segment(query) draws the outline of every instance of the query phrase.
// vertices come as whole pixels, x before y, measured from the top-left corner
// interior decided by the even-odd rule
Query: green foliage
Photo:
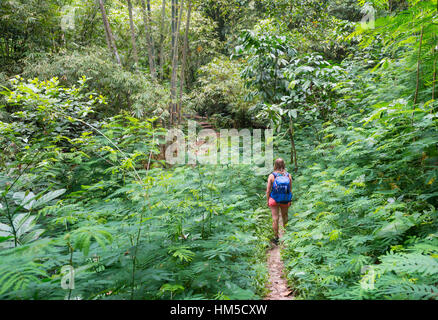
[[[30,61],[23,74],[28,77],[37,76],[42,79],[49,79],[56,75],[61,83],[66,86],[72,86],[77,79],[83,76],[87,77],[90,90],[98,92],[105,96],[107,103],[104,108],[98,108],[99,114],[113,115],[122,110],[128,110],[138,117],[143,117],[147,114],[151,114],[165,117],[168,100],[168,93],[166,89],[157,83],[153,82],[146,76],[142,74],[127,71],[115,66],[105,50],[96,48],[96,49],[83,52],[75,52],[55,56],[49,59],[40,59],[37,65]]]
[[[275,22],[282,26],[282,34],[290,36],[295,49],[302,53],[318,52],[323,54],[327,59],[342,60],[348,52],[351,52],[351,48],[343,42],[342,38],[350,33],[352,26],[352,22],[360,20],[363,16],[360,7],[355,0],[329,0],[325,1],[311,0],[264,0],[263,2],[269,17]]]
[[[314,52],[309,54],[298,54],[292,44],[292,38],[278,35],[281,31],[271,26],[270,20],[262,22],[254,31],[245,31],[241,38],[241,45],[236,47],[236,54],[245,57],[246,67],[241,74],[245,81],[245,86],[252,89],[248,95],[248,99],[258,98],[260,102],[253,108],[259,119],[270,122],[271,127],[280,128],[283,119],[291,120],[297,118],[300,113],[301,123],[310,123],[314,126],[319,126],[318,120],[326,121],[333,118],[332,113],[336,108],[335,103],[337,96],[333,89],[337,87],[339,82],[344,80],[344,71],[342,67],[332,64],[324,59],[322,55]]]
[[[85,83],[79,88],[63,88],[54,80],[46,82],[13,80],[12,90],[3,92],[8,97],[9,122],[4,122],[4,136],[24,145],[20,151],[5,155],[6,168],[0,172],[1,210],[0,238],[2,266],[0,270],[0,297],[7,299],[207,299],[227,297],[231,299],[255,299],[263,293],[267,275],[263,259],[269,233],[268,210],[254,210],[263,202],[258,194],[263,192],[263,184],[249,167],[183,167],[166,170],[152,167],[161,161],[158,147],[165,131],[157,126],[155,119],[142,120],[123,114],[100,122],[86,118],[92,110],[89,96],[82,93]],[[66,265],[75,269],[75,288],[64,290],[61,285]],[[41,127],[50,132],[66,119],[63,137],[40,134]],[[28,141],[18,141],[25,136],[20,130],[22,123],[29,123]],[[231,178],[237,182],[232,186],[228,185]],[[24,113],[25,117],[15,116]]]
[[[11,291],[19,292],[24,289],[32,283],[40,283],[42,277],[48,277],[41,265],[34,263],[20,264],[16,264],[17,261],[15,260],[14,268],[10,268],[10,264],[6,263],[2,263],[2,266],[0,266],[0,272],[1,276],[0,281],[0,296],[4,296],[6,294]]]
[[[297,109],[303,116],[305,120],[311,122],[317,119],[328,120],[330,114],[335,107],[333,104],[336,96],[333,91],[339,81],[343,79],[343,71],[341,67],[331,64],[318,54],[313,53],[292,60],[285,71],[285,77],[289,82],[288,89],[289,93],[281,98],[282,102],[279,106],[288,109]]]
[[[111,233],[101,228],[90,226],[85,226],[87,227],[82,227],[74,230],[71,235],[67,235],[68,239],[71,236],[74,247],[81,250],[86,257],[89,251],[92,237],[102,248],[106,248],[105,243],[107,242],[111,242],[112,238]]]
[[[35,0],[9,0],[0,2],[0,37],[2,44],[0,51],[0,62],[5,71],[16,73],[20,73],[20,66],[16,63],[26,55],[32,54],[36,56],[42,53],[44,49],[51,46],[55,41],[59,41],[60,35],[60,16],[59,12],[60,6],[63,1],[47,1],[43,2]],[[48,28],[52,31],[47,32]]]
[[[187,168],[181,168],[164,174],[160,169],[155,169],[148,174],[154,181],[148,197],[150,207],[142,220],[138,219],[144,199],[134,181],[128,182],[111,192],[106,191],[108,183],[101,184],[102,200],[96,198],[97,189],[89,188],[81,192],[81,197],[71,195],[59,204],[41,212],[51,221],[46,236],[59,238],[59,242],[53,244],[61,249],[61,236],[71,242],[73,247],[83,252],[83,256],[73,253],[73,263],[76,269],[88,266],[87,256],[97,256],[102,267],[98,272],[89,268],[77,274],[72,296],[87,299],[95,297],[104,298],[129,298],[131,293],[132,261],[136,261],[134,299],[170,299],[213,298],[221,292],[231,299],[256,299],[255,291],[262,293],[266,277],[266,270],[262,266],[265,247],[267,243],[267,234],[262,242],[256,237],[255,228],[260,228],[261,222],[265,226],[262,232],[267,233],[269,229],[267,210],[253,212],[252,206],[255,200],[259,206],[262,201],[254,194],[245,193],[248,186],[237,184],[231,190],[227,182],[231,176],[248,181],[248,169],[233,170],[200,168],[195,171]],[[23,291],[9,291],[5,297],[12,298],[18,294],[24,298],[36,295],[45,300],[61,296],[63,291],[59,284],[59,278],[54,278],[42,286],[35,285]],[[69,260],[58,253],[56,257],[48,257],[41,266],[45,271],[59,274],[60,268]],[[56,226],[56,220],[73,214],[77,220],[70,223],[71,232],[64,236],[65,231]],[[37,259],[31,246],[19,254]],[[137,227],[142,228],[141,238],[138,244],[133,243],[138,232]],[[18,257],[17,252],[5,251],[11,257]],[[253,188],[260,183],[255,180],[251,182]],[[50,279],[42,277],[36,283]],[[213,181],[217,188],[211,188]],[[98,295],[104,291],[107,295]],[[50,283],[50,290],[45,290]],[[100,245],[95,245],[93,239]]]
[[[244,0],[204,0],[199,2],[198,6],[198,10],[203,14],[216,23],[216,31],[221,41],[225,41],[228,38],[233,37],[235,32],[239,32],[239,27],[243,28],[252,22],[257,18],[257,13],[264,9],[260,1]]]
[[[194,105],[193,107],[199,115],[214,116],[218,128],[237,127],[244,127],[252,122],[248,111],[251,106],[249,102],[245,101],[245,93],[248,91],[244,88],[244,84],[240,76],[240,71],[237,63],[224,57],[213,59],[211,62],[199,69],[200,75],[197,81],[197,89],[193,90],[191,97]]]
[[[431,51],[427,47],[427,26],[423,30],[425,55],[421,60],[420,86],[416,103],[414,98],[418,83],[407,78],[416,74],[416,65],[412,63],[418,54],[419,42],[391,41],[392,37],[407,39],[408,34],[386,33],[385,29],[398,28],[383,18],[375,22],[380,28],[363,35],[362,43],[388,37],[388,42],[360,48],[355,58],[347,59],[342,63],[346,78],[335,87],[337,106],[331,120],[323,123],[316,142],[310,127],[302,129],[298,144],[305,166],[295,181],[295,193],[298,199],[293,208],[284,254],[288,271],[288,277],[303,299],[435,299],[438,289],[436,229],[438,225],[436,189],[436,101],[431,100],[431,86],[427,80],[432,70],[426,68]],[[433,11],[423,11],[418,19],[409,22],[418,32]],[[374,57],[387,57],[384,62],[376,65]],[[414,6],[408,14],[414,14],[419,8]],[[423,3],[423,8],[431,8],[430,4]]]
[[[161,1],[151,1],[151,33],[162,80],[149,79],[144,20],[137,1],[133,1],[134,26],[140,62],[134,66],[128,11],[124,0],[104,1],[123,66],[116,65],[110,55],[98,6],[94,0],[68,1],[3,0],[0,4],[0,62],[4,67],[0,75],[0,149],[0,299],[260,299],[266,294],[266,250],[272,233],[270,212],[264,201],[265,177],[256,176],[250,166],[170,166],[164,162],[166,129],[161,128],[168,116],[171,41],[169,5],[161,30]],[[215,127],[275,127],[275,157],[298,160],[300,170],[294,174],[294,200],[282,248],[287,278],[299,299],[438,299],[438,184],[436,50],[437,1],[346,0],[194,1],[193,5],[182,107],[207,116]],[[366,28],[359,22],[371,6],[376,14],[375,28]],[[70,271],[74,270],[74,287],[64,287]],[[179,39],[184,37],[186,10],[182,15]],[[179,57],[184,44],[179,40]]]
[[[241,44],[236,47],[236,55],[244,57],[246,65],[241,74],[246,81],[245,85],[249,88],[253,89],[248,95],[249,100],[259,96],[262,102],[271,103],[278,102],[285,93],[287,88],[287,81],[285,81],[283,69],[296,54],[296,50],[289,44],[286,37],[279,35],[277,30],[271,25],[272,21],[266,20],[260,23],[254,31],[248,30],[243,32],[240,40]]]

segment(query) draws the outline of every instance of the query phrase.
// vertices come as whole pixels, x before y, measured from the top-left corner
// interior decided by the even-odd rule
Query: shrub
[[[200,75],[197,82],[197,88],[192,92],[191,97],[193,101],[192,107],[201,115],[210,116],[215,115],[214,119],[218,119],[217,126],[236,127],[242,127],[251,124],[252,119],[249,110],[252,104],[245,101],[246,90],[243,81],[240,77],[240,70],[237,62],[231,61],[225,57],[212,59],[214,60],[199,69]]]
[[[105,49],[93,48],[86,51],[76,51],[69,53],[56,55],[51,58],[47,57],[38,61],[38,63],[28,61],[27,65],[24,70],[23,77],[37,77],[46,80],[56,76],[62,85],[69,86],[75,83],[77,79],[83,76],[90,80],[89,85],[91,90],[98,92],[107,98],[108,104],[104,107],[98,108],[99,114],[106,115],[113,115],[123,110],[131,111],[134,116],[141,117],[147,115],[153,115],[166,117],[167,111],[169,93],[167,89],[156,82],[153,82],[149,77],[142,73],[131,72],[123,69],[115,64]]]

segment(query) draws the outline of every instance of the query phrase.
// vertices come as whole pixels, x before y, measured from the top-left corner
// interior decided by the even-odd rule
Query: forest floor
[[[294,299],[292,291],[288,286],[287,281],[283,272],[284,266],[281,257],[280,248],[281,250],[281,241],[278,245],[272,244],[272,246],[268,252],[267,259],[268,267],[270,278],[269,283],[267,287],[269,291],[268,295],[265,298],[265,300],[292,300]],[[280,239],[282,237],[284,228],[280,227],[279,232]],[[280,216],[279,226],[282,226],[281,214]]]

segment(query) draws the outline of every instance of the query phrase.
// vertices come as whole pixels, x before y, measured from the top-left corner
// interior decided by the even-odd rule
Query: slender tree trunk
[[[434,68],[433,79],[432,96],[432,100],[435,100],[435,94],[436,82],[437,78],[436,80],[437,73],[436,64],[437,60],[435,57],[434,64]]]
[[[435,92],[437,77],[437,70],[436,66],[437,58],[436,56],[438,52],[438,44],[436,40],[436,35],[435,33],[434,38],[436,45],[437,46],[432,49],[433,51],[434,60],[433,73],[432,92],[432,100],[435,100]],[[438,1],[437,3],[437,11],[438,9]]]
[[[294,131],[293,122],[292,118],[290,118],[289,125],[289,130],[291,146],[291,166],[293,162],[295,166],[295,171],[299,170],[298,169],[297,159],[297,155],[295,146],[294,135]]]
[[[185,33],[183,50],[182,55],[182,59],[180,75],[179,101],[176,110],[178,118],[178,124],[181,120],[181,115],[182,99],[184,86],[185,76],[184,74],[187,56],[188,46],[188,36],[190,25],[190,20],[191,8],[192,4],[191,0],[188,0],[188,9],[187,16]]]
[[[172,67],[171,84],[171,88],[170,119],[170,123],[173,124],[176,119],[176,87],[177,77],[178,55],[178,36],[179,34],[181,17],[183,9],[183,2],[185,1],[181,0],[178,21],[176,21],[174,33],[174,44],[173,48]],[[175,17],[176,19],[176,14]]]
[[[436,76],[437,72],[436,67],[436,62],[437,60],[436,55],[438,51],[438,44],[436,41],[436,33],[434,33],[434,39],[436,43],[436,47],[433,49],[434,55],[434,68],[432,90],[432,98],[434,101],[435,97],[435,92]],[[437,2],[437,6],[436,8],[438,12],[438,0]]]
[[[172,38],[171,47],[171,51],[170,60],[172,60],[172,59],[174,55],[174,51],[175,35],[175,31],[177,27],[178,21],[178,0],[172,0],[172,17],[171,34]],[[171,64],[172,61],[170,61]]]
[[[155,63],[154,48],[152,36],[151,27],[149,19],[149,15],[146,11],[146,7],[145,2],[144,0],[141,0],[141,2],[143,17],[145,31],[146,39],[148,54],[148,58],[150,70],[151,75],[153,79],[156,79],[156,72]],[[149,2],[148,0],[148,5],[150,8]]]
[[[164,34],[165,16],[165,12],[166,0],[163,0],[162,3],[161,19],[160,26],[160,51],[159,55],[160,73],[160,77],[161,81],[163,79],[164,69],[164,42],[165,38]]]
[[[179,10],[178,9],[178,0],[175,0],[175,28],[179,27],[178,26],[178,20],[179,22],[178,14]]]
[[[7,60],[9,60],[9,55],[10,57],[9,50],[10,52],[9,45],[9,39],[7,38],[3,39],[5,40],[5,51]]]
[[[136,69],[138,70],[139,61],[138,58],[138,53],[136,43],[135,30],[133,18],[132,9],[132,4],[131,0],[127,0],[129,15],[130,28],[131,36],[132,47],[134,60],[136,65]]]
[[[121,61],[118,53],[114,37],[112,33],[111,29],[106,13],[103,2],[103,0],[99,0],[99,4],[102,16],[104,27],[106,33],[106,37],[108,48],[109,46],[110,51],[112,51],[115,57],[118,64],[121,65]]]
[[[177,0],[171,0],[171,49],[170,62],[173,68],[173,65],[174,48],[175,44],[175,29],[176,31],[175,23],[176,19],[175,18],[175,5],[176,7],[175,1]],[[169,104],[169,120],[171,126],[173,123],[173,109],[172,90],[171,93],[171,100]],[[171,74],[171,83],[173,80],[173,71]]]
[[[418,100],[419,86],[420,80],[420,76],[421,56],[421,51],[422,47],[423,35],[424,27],[422,27],[421,30],[420,41],[419,46],[418,59],[417,64],[416,83],[416,87],[414,99],[412,116],[411,121],[412,127],[414,124],[414,115],[415,111],[414,110]],[[413,141],[415,142],[416,141],[416,137],[413,137]]]
[[[104,27],[105,33],[105,37],[108,48],[110,51],[111,53],[112,51],[112,47],[109,35],[108,30],[106,26],[106,17],[105,10],[103,4],[101,0],[99,0],[99,5],[101,12],[101,13],[103,20]]]
[[[175,1],[177,0],[171,0],[171,52],[170,59],[172,59],[173,55],[174,46],[175,36],[175,28],[176,30],[175,23],[176,19],[175,18],[175,9],[176,5]]]
[[[152,17],[151,9],[150,0],[147,0],[147,17],[148,23],[150,30],[150,39],[152,55],[154,63],[155,74],[156,76],[156,71],[155,54],[155,49],[154,42],[152,36],[152,20],[151,15]]]
[[[416,86],[416,88],[414,100],[414,105],[417,103],[419,90],[420,74],[421,56],[422,43],[423,39],[423,35],[424,27],[422,27],[421,32],[419,47],[418,59],[417,66]],[[414,107],[415,109],[415,106]]]

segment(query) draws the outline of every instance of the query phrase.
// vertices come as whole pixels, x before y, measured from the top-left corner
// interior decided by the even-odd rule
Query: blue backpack
[[[272,190],[270,196],[272,198],[278,203],[286,203],[290,202],[292,198],[292,194],[291,192],[289,175],[286,171],[284,174],[280,174],[273,172],[274,178],[275,178],[272,186]]]

